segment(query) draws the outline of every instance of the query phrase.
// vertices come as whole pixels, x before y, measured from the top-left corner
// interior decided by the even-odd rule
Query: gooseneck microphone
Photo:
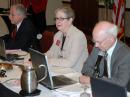
[[[101,51],[98,53],[98,57],[94,67],[94,71],[93,76],[97,78],[98,78],[102,77],[100,75],[100,68],[99,68],[101,60],[104,56],[105,54],[105,52]]]

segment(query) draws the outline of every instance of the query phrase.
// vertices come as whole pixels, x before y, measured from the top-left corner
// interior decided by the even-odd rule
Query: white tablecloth
[[[20,79],[22,71],[21,70],[19,67],[20,66],[13,66],[13,70],[6,71],[8,72],[6,73],[7,77],[1,78],[0,79],[1,83],[2,83],[7,87],[15,92],[19,93],[20,89],[21,91],[20,83]],[[40,95],[35,97],[60,97],[58,95],[61,94],[59,93],[64,94],[58,91],[59,90],[55,91],[57,90],[49,90],[49,89],[45,87],[40,84],[38,84],[38,89],[42,90],[41,91]],[[75,72],[74,74],[74,72],[70,73],[72,72],[68,73],[69,74],[65,73],[64,75],[69,77],[75,80],[78,80],[78,78],[80,74]],[[53,70],[57,72],[54,73],[58,75],[58,71],[53,69]],[[61,70],[59,70],[59,73],[61,73]],[[60,89],[63,91],[63,88]],[[67,88],[66,86],[65,91]],[[67,67],[66,70],[68,69]],[[57,96],[57,92],[58,94]],[[67,93],[63,93],[65,94]],[[69,94],[69,91],[68,92]]]
[[[21,89],[20,84],[20,79],[22,71],[20,67],[22,65],[30,65],[30,63],[28,63],[28,59],[30,58],[30,55],[27,53],[20,50],[16,51],[15,50],[10,52],[21,54],[21,57],[24,57],[24,60],[20,62],[16,62],[14,63],[18,64],[13,66],[13,70],[8,70],[6,73],[7,77],[1,78],[0,77],[0,82],[4,84],[7,87],[13,91],[17,93],[19,93]],[[80,95],[83,91],[83,87],[82,89],[81,84],[77,83],[72,85],[67,86],[54,90],[49,90],[49,89],[45,87],[40,84],[38,84],[38,89],[42,90],[41,91],[40,95],[36,96],[37,97],[80,97]],[[76,72],[70,68],[53,67],[52,69],[51,67],[51,74],[54,75],[64,74],[64,75],[73,79],[77,81],[79,80],[79,76],[82,74]],[[88,89],[87,90],[87,91],[91,96],[92,97],[91,92],[91,88],[90,88]],[[126,93],[128,94],[128,97],[130,97],[130,93]],[[9,52],[11,51],[6,51]],[[19,64],[16,63],[21,63]]]

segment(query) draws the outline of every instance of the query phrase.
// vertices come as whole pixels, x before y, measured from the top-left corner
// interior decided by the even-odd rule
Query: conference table
[[[51,73],[54,75],[62,75],[62,74],[76,81],[77,81],[77,83],[70,85],[66,86],[53,90],[51,90],[40,84],[39,83],[37,89],[41,90],[40,95],[34,96],[37,97],[80,97],[80,95],[84,90],[81,84],[79,82],[78,84],[79,77],[81,74],[77,72],[70,68],[54,67],[55,68],[51,68]],[[20,80],[22,72],[21,66],[31,66],[31,62],[27,60],[31,59],[30,58],[30,54],[26,52],[19,50],[7,50],[7,53],[11,53],[21,55],[22,58],[24,58],[24,60],[19,60],[12,63],[13,69],[10,69],[6,71],[6,76],[8,77],[0,77],[0,81],[4,86],[17,93],[19,93],[21,90]],[[88,88],[86,92],[90,94],[90,97],[92,97],[91,88]],[[9,62],[4,62],[0,60],[0,63],[7,63]],[[130,93],[128,91],[128,97],[130,97]],[[30,97],[32,97],[31,95]]]
[[[11,63],[13,64],[13,69],[7,70],[6,72],[6,76],[8,77],[0,77],[0,82],[6,86],[8,88],[13,91],[17,93],[19,93],[21,89],[20,82],[20,80],[22,72],[21,66],[27,66],[32,64],[28,61],[30,57],[30,54],[26,52],[19,50],[8,50],[7,53],[19,54],[20,55],[25,59],[23,60],[19,60],[15,62]],[[41,91],[40,95],[36,96],[37,97],[79,97],[79,93],[84,91],[83,90],[83,89],[79,83],[77,83],[72,85],[66,86],[65,87],[65,93],[63,93],[64,88],[63,86],[60,91],[60,88],[55,90],[51,90],[40,84],[39,83],[37,89],[41,90]],[[80,74],[81,73],[79,73],[75,71],[70,68],[63,68],[59,67],[55,67],[51,69],[51,71],[53,74],[54,75],[60,75],[62,74],[78,82]],[[70,95],[70,89],[74,90],[71,93]],[[8,62],[4,62],[2,61],[0,62],[6,63]],[[67,93],[68,90],[68,95]]]
[[[21,89],[20,84],[20,77],[21,73],[22,73],[20,68],[18,66],[14,66],[13,69],[14,70],[7,71],[7,74],[6,72],[7,77],[3,78],[2,80],[0,79],[3,84],[8,88],[17,93],[19,93]],[[37,97],[59,97],[57,93],[60,93],[56,90],[51,90],[47,88],[40,84],[38,84],[38,89],[42,91],[41,92],[40,95],[36,96]],[[66,74],[67,76],[72,78],[73,77],[76,81],[77,79],[77,78],[73,76],[77,76],[76,72],[75,74],[68,73],[70,74]],[[67,96],[62,96],[65,97],[69,97]],[[71,87],[71,86],[72,85],[68,86]],[[68,93],[70,92],[69,90]],[[72,87],[74,87],[73,85]],[[79,93],[78,91],[77,93]],[[67,94],[66,92],[65,94]],[[77,97],[79,97],[78,95]]]

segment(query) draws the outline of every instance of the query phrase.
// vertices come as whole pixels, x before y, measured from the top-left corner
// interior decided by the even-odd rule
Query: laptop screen
[[[36,72],[37,78],[39,80],[45,76],[46,74],[46,78],[39,83],[41,83],[45,85],[47,87],[51,87],[52,85],[52,77],[51,79],[50,75],[48,71],[47,60],[46,56],[42,53],[40,53],[40,52],[30,48],[29,51],[32,63],[33,67],[34,67]],[[46,68],[41,68],[43,67],[39,68],[39,67],[42,63],[45,67]]]
[[[122,87],[112,83],[105,81],[101,79],[91,78],[91,83],[92,93],[93,97],[127,97],[127,95],[126,88]]]
[[[1,57],[5,58],[6,56],[5,49],[5,45],[4,40],[0,38],[0,57]]]
[[[11,61],[20,60],[24,58],[19,58],[19,55],[17,54],[10,54],[12,53],[8,54],[10,53],[6,54],[6,52],[5,43],[3,39],[1,37],[0,40],[0,59],[5,60],[3,61],[7,60],[5,61]]]
[[[50,89],[55,89],[63,86],[73,84],[77,82],[73,80],[61,74],[62,75],[52,76],[51,73],[53,72],[51,72],[49,67],[48,64],[47,56],[42,53],[40,53],[40,52],[33,49],[29,49],[30,55],[32,62],[32,64],[36,71],[36,73],[38,80],[44,77],[46,78],[40,82],[40,83]],[[39,66],[41,66],[42,65],[41,69]]]

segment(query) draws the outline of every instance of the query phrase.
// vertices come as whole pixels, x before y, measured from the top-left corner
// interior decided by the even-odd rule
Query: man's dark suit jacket
[[[16,31],[16,36],[14,41],[11,37],[11,32],[10,34],[10,35],[9,35],[5,37],[4,37],[6,49],[21,49],[27,51],[28,51],[28,49],[32,43],[32,41],[36,32],[35,33],[36,30],[33,24],[30,20],[31,19],[25,18],[22,22],[17,32]]]
[[[128,83],[130,79],[130,48],[126,46],[126,45],[119,41],[117,41],[116,48],[115,46],[114,50],[112,54],[111,61],[111,78],[101,78],[104,80],[115,83],[116,84],[126,87],[126,86],[129,87],[128,85],[129,85]],[[82,70],[82,74],[91,76],[92,77],[93,77],[94,67],[95,64],[98,56],[99,49],[98,49],[94,47],[93,51],[92,52],[86,61],[84,65]],[[102,60],[100,66],[101,73],[103,73],[103,66],[102,62],[103,64]]]

